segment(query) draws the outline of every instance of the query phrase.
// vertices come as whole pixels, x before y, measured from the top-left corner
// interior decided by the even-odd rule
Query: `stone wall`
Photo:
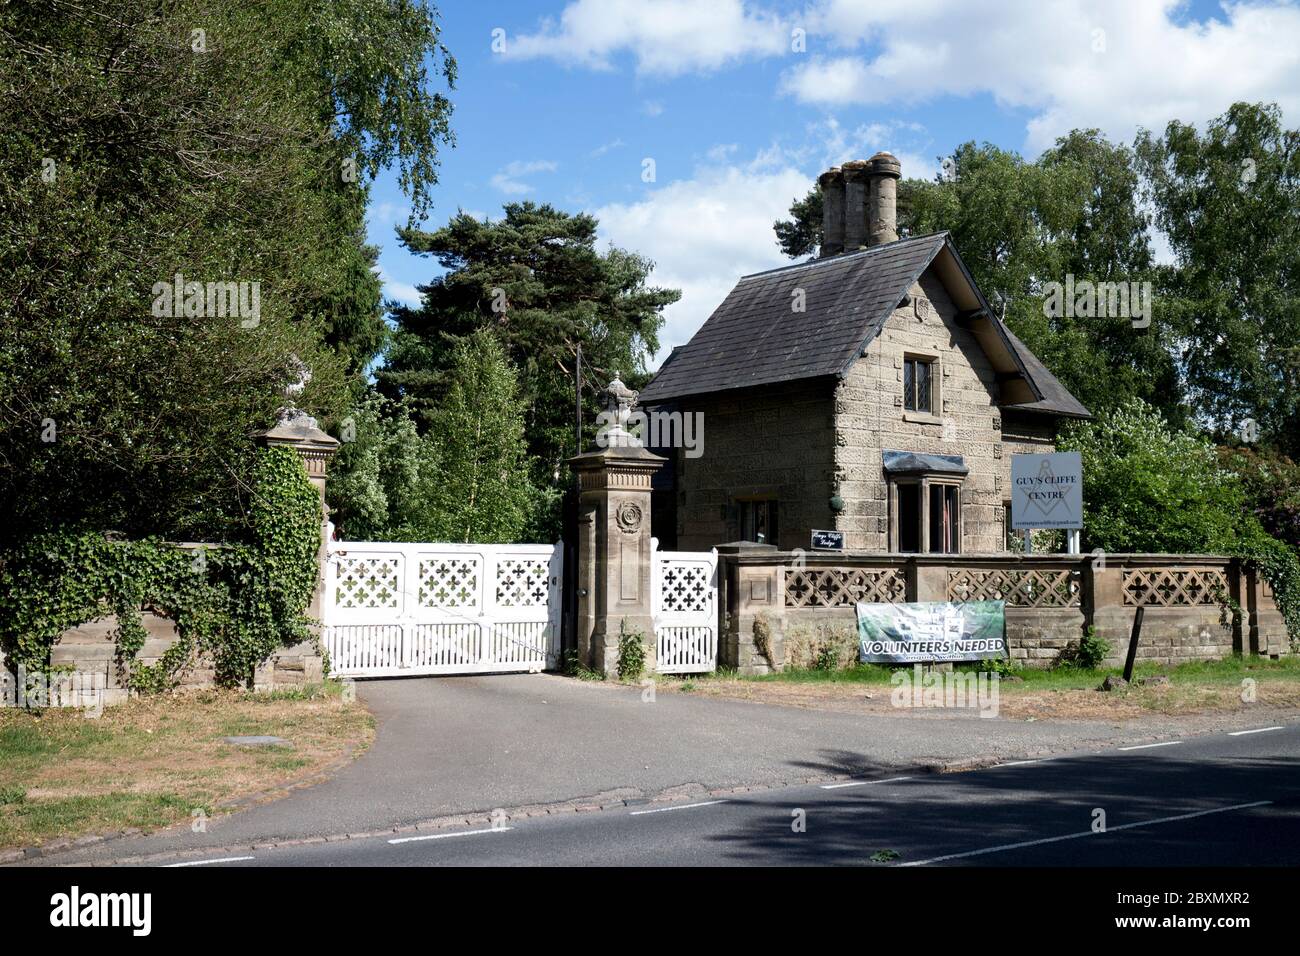
[[[114,637],[118,627],[117,615],[108,615],[66,630],[51,648],[51,666],[67,685],[83,689],[76,699],[51,702],[56,705],[92,706],[86,695],[93,692],[99,705],[115,705],[130,698],[125,669],[118,662]],[[323,661],[313,641],[281,650],[254,673],[254,689],[260,691],[298,687],[323,681]],[[172,620],[148,610],[141,610],[140,620],[147,633],[147,638],[137,657],[140,664],[155,666],[180,637]],[[195,689],[213,686],[215,676],[211,661],[196,654],[175,674],[179,689]],[[4,693],[0,694],[0,704],[15,705],[14,675],[4,671]],[[4,662],[0,654],[0,671]]]
[[[930,269],[910,288],[910,302],[896,309],[835,392],[835,476],[845,507],[833,526],[845,532],[847,549],[889,552],[889,489],[882,465],[882,452],[888,449],[942,455],[961,455],[970,471],[961,486],[962,551],[974,553],[1004,551],[1004,502],[1010,499],[1010,456],[1014,453],[1053,451],[1055,419],[1011,413],[1006,420],[997,403],[1000,392],[996,373],[973,333],[956,322],[957,309],[937,275]],[[905,411],[903,399],[904,358],[910,354],[937,359],[938,373],[934,378],[936,415]]]
[[[985,600],[1005,600],[1008,647],[1011,658],[1024,666],[1050,666],[1091,627],[1111,648],[1107,666],[1122,666],[1138,606],[1145,608],[1137,658],[1162,663],[1222,658],[1236,652],[1277,657],[1289,651],[1285,625],[1268,589],[1253,568],[1227,557],[1187,555],[1107,555],[1104,565],[1085,555],[960,555],[792,554],[758,546],[727,545],[719,548],[720,606],[723,610],[720,663],[749,674],[788,666],[810,666],[825,647],[842,665],[857,658],[855,603]],[[1239,620],[1233,620],[1229,602],[1236,602],[1243,612]],[[771,655],[760,653],[760,644],[771,649]]]
[[[735,392],[676,403],[683,412],[703,412],[703,454],[689,459],[680,448],[674,454],[678,550],[708,550],[717,543],[739,539],[736,499],[767,498],[778,500],[778,543],[787,548],[808,548],[811,530],[832,527],[829,501],[832,495],[834,436],[830,380],[813,380]]]

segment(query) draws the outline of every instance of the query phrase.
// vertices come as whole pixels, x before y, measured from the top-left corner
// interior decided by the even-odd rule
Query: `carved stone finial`
[[[628,388],[621,380],[616,372],[614,378],[603,392],[606,409],[614,427],[625,430],[632,411],[635,406],[640,392]]]

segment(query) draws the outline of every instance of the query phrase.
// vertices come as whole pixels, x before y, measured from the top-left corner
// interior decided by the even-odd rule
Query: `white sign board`
[[[1013,454],[1011,471],[1012,489],[1012,528],[1016,530],[1056,528],[1082,529],[1082,472],[1081,457],[1078,452],[1043,454]]]

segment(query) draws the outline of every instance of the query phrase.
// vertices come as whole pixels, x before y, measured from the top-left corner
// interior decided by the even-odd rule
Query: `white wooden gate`
[[[563,548],[558,545],[494,545],[427,543],[329,542],[321,621],[332,674],[356,677],[525,671],[535,672],[556,665],[559,648]]]
[[[655,628],[657,670],[662,673],[693,673],[710,672],[716,669],[718,652],[717,575],[717,552],[681,552],[659,551],[657,541],[652,539],[653,570],[652,611]]]

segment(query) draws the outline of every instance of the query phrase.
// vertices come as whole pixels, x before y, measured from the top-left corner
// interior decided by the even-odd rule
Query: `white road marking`
[[[727,802],[723,800],[714,800],[690,804],[670,806],[653,809],[637,811],[633,811],[628,815],[641,815],[657,813],[708,806]]]
[[[909,775],[879,780],[870,780],[854,781],[825,785],[820,785],[821,789],[831,790],[844,788],[895,782],[912,779]]]
[[[442,839],[501,832],[505,832],[513,829],[513,827],[498,827],[492,828],[458,832],[434,834],[403,838],[388,839],[388,844],[400,844],[412,842]]]
[[[1238,736],[1285,729],[1281,724],[1277,726],[1273,726],[1261,728],[1231,732],[1227,735],[1232,736]]]
[[[1117,748],[1121,751],[1130,751],[1181,744],[1183,741],[1166,741],[1161,742]]]
[[[1081,832],[997,846],[971,851],[951,854],[900,864],[900,866],[919,866],[956,859],[964,858],[1082,838],[1100,836],[1117,831],[1185,820],[1204,816],[1270,805],[1274,802],[1266,800],[1166,817],[1107,827],[1105,831],[1097,833],[1090,830]]]
[[[226,863],[253,860],[254,856],[240,856],[224,858],[177,863],[165,865],[165,868],[173,868],[199,866],[214,864]]]
[[[989,769],[995,769],[999,767],[1006,767],[1027,765],[1041,762],[1045,762],[1048,758],[1040,758],[1034,759],[1007,762],[994,765]]]

